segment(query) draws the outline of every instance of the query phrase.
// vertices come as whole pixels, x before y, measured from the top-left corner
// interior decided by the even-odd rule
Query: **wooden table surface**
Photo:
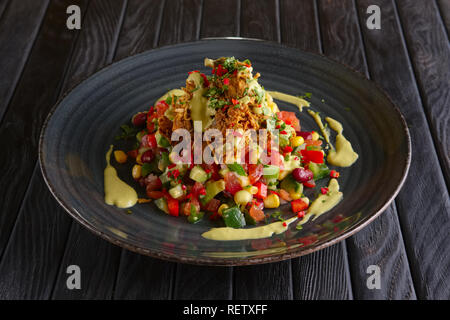
[[[123,0],[0,0],[0,237],[0,299],[450,299],[450,205],[448,189],[450,174],[450,52],[449,48],[450,0]],[[43,181],[37,159],[38,138],[42,124],[50,109],[64,92],[102,67],[130,55],[160,46],[209,37],[235,36],[265,39],[325,55],[355,68],[383,87],[403,113],[410,127],[413,153],[410,173],[403,188],[391,206],[369,226],[341,243],[312,254],[283,262],[247,267],[207,267],[178,264],[142,256],[117,247],[92,234],[70,218],[54,199]],[[67,7],[74,4],[80,6],[82,15],[81,30],[70,30],[66,27]],[[68,290],[66,284],[68,265],[78,265],[81,269],[81,290]],[[381,30],[370,30],[366,25],[368,6],[374,4],[381,8]],[[381,289],[370,289],[366,286],[369,265],[380,266]]]

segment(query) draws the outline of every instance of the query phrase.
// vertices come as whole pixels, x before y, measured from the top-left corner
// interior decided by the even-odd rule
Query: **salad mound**
[[[327,177],[337,178],[339,173],[329,169],[325,162],[319,133],[301,131],[300,122],[294,112],[280,111],[272,97],[258,82],[260,74],[254,74],[250,60],[240,61],[232,57],[224,57],[216,60],[205,59],[205,66],[210,67],[213,73],[208,76],[198,71],[189,72],[185,87],[169,91],[145,112],[140,112],[132,117],[132,126],[122,126],[124,133],[121,138],[136,136],[135,148],[127,152],[114,151],[116,161],[123,164],[131,157],[134,163],[131,174],[145,190],[148,199],[140,199],[140,203],[153,200],[158,208],[172,216],[185,216],[190,223],[196,223],[206,217],[213,220],[222,220],[227,227],[237,228],[267,222],[269,215],[263,210],[277,208],[290,202],[291,210],[300,217],[304,216],[310,201],[303,193],[304,188],[314,188],[317,180]],[[278,142],[277,146],[269,145],[263,148],[245,137],[243,144],[232,151],[239,149],[244,154],[243,161],[238,161],[234,153],[223,157],[223,161],[218,160],[218,154],[214,154],[214,163],[195,164],[192,154],[189,163],[181,163],[174,149],[180,141],[171,141],[172,134],[178,129],[185,129],[194,138],[196,122],[201,122],[203,130],[214,129],[225,137],[231,128],[238,137],[246,130],[267,130],[269,140],[276,137]],[[271,163],[261,162],[263,150],[271,158]],[[202,142],[202,150],[211,146],[209,142]],[[328,194],[327,188],[321,188],[321,194]]]

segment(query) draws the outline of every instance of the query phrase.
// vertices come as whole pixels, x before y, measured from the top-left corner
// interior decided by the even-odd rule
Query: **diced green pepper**
[[[225,190],[225,181],[223,180],[220,180],[212,182],[206,184],[206,193],[205,197],[201,198],[200,201],[201,201],[203,205],[205,205],[221,192]]]
[[[154,201],[155,205],[161,210],[168,214],[169,212],[168,206],[167,202],[165,198],[159,198]]]
[[[243,228],[246,224],[245,218],[244,216],[238,207],[230,207],[232,208],[225,209],[222,214],[225,224],[227,227],[236,228]]]
[[[208,178],[208,174],[199,166],[194,166],[196,167],[193,167],[190,173],[189,177],[193,180],[197,182],[202,183],[206,182]]]
[[[280,187],[288,192],[296,192],[294,193],[302,192],[302,184],[298,182],[293,178],[291,174],[290,174],[284,179],[283,179],[280,185]]]
[[[310,170],[313,172],[314,176],[314,180],[319,180],[329,176],[330,172],[330,171],[326,164],[322,163],[319,164],[317,163],[310,162],[308,166],[309,170]]]
[[[188,217],[188,222],[194,224],[200,221],[204,216],[204,212],[197,212],[197,211],[194,205],[191,205],[190,211],[190,215]]]

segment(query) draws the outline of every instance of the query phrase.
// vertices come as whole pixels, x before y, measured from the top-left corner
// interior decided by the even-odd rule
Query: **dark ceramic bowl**
[[[110,65],[83,82],[66,95],[51,112],[43,128],[40,143],[40,163],[46,183],[57,200],[73,218],[93,232],[115,244],[136,252],[163,259],[186,263],[216,265],[241,265],[271,262],[297,257],[331,245],[344,239],[367,225],[389,205],[401,188],[408,170],[410,161],[410,137],[403,117],[387,96],[373,83],[355,71],[321,56],[261,41],[230,39],[212,39],[166,47],[139,54]],[[339,169],[341,175],[339,179],[344,200],[332,210],[299,230],[292,224],[286,233],[266,239],[223,242],[209,241],[201,237],[202,232],[221,223],[207,220],[195,225],[189,224],[186,219],[167,216],[152,204],[139,204],[132,208],[132,214],[104,203],[103,178],[106,151],[111,144],[116,144],[114,137],[118,134],[120,125],[128,122],[134,113],[145,110],[169,89],[183,87],[189,70],[206,70],[203,66],[204,57],[216,58],[223,56],[234,56],[240,59],[250,59],[256,71],[261,73],[261,83],[267,89],[296,95],[312,92],[312,108],[343,123],[345,136],[351,141],[360,158],[351,168]],[[307,112],[300,114],[295,106],[279,102],[280,109],[297,112],[303,128],[307,130],[319,130]],[[130,166],[115,165],[121,178],[139,189],[130,177]]]

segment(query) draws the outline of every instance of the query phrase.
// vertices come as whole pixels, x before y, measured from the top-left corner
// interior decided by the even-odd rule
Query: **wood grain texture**
[[[355,299],[415,299],[415,293],[409,268],[407,257],[402,238],[400,227],[396,213],[395,204],[392,204],[387,211],[377,218],[374,222],[346,241],[348,250],[353,291]],[[338,3],[330,0],[319,0],[319,12],[324,51],[327,56],[347,65],[368,76],[368,72],[356,9],[353,0],[346,0]],[[381,274],[381,290],[369,290],[366,285],[367,274],[366,270],[369,265],[378,265],[383,270]]]
[[[122,250],[122,254],[120,266],[116,282],[114,294],[114,299],[146,299],[165,300],[170,299],[172,295],[173,279],[176,264],[152,258],[134,253],[126,250]]]
[[[447,38],[450,31],[450,1],[446,0],[437,0],[437,4],[439,8],[441,16],[442,19],[447,31]]]
[[[204,0],[200,38],[209,37],[215,37],[240,36],[240,10],[241,0],[229,0],[225,1],[221,0]]]
[[[256,38],[279,42],[281,37],[279,33],[279,12],[278,1],[274,0],[259,1],[255,0],[242,0],[241,5],[241,37]]]
[[[0,196],[1,209],[0,222],[0,256],[4,249],[32,174],[37,158],[38,139],[42,124],[49,110],[56,101],[59,86],[70,56],[70,50],[78,32],[66,29],[66,15],[60,13],[65,11],[68,5],[77,4],[85,9],[85,1],[66,1],[53,1],[50,5],[22,76],[0,128],[0,143],[2,147],[2,152],[11,156],[0,158],[0,164],[3,169],[0,179],[0,189],[3,191]]]
[[[397,197],[396,202],[417,296],[423,299],[448,299],[450,292],[449,270],[450,264],[450,246],[448,246],[448,231],[450,227],[450,203],[449,196],[433,143],[426,117],[424,113],[414,75],[401,34],[395,5],[392,1],[384,0],[371,1],[367,0],[358,0],[358,7],[361,25],[365,25],[365,11],[370,4],[378,4],[382,10],[382,21],[381,30],[370,30],[362,27],[370,73],[373,79],[382,86],[401,110],[410,126],[413,154],[410,172],[403,188]]]
[[[427,113],[431,129],[444,172],[444,177],[447,177],[447,187],[450,183],[450,62],[450,45],[444,27],[439,16],[438,8],[433,1],[417,2],[406,1],[402,0],[397,2],[408,50],[410,54],[425,109]]]
[[[118,269],[121,249],[109,243],[94,235],[75,221],[72,225],[64,256],[61,262],[61,266],[52,297],[56,299],[107,299],[112,297],[112,292]],[[62,93],[75,85],[112,61],[115,50],[123,16],[125,11],[126,1],[118,0],[97,0],[91,2],[83,20],[82,31],[76,45],[62,88]],[[66,268],[72,264],[80,266],[82,273],[82,290],[68,290],[65,281],[67,277]],[[55,201],[52,199],[42,199],[42,201]]]
[[[352,296],[352,291],[348,269],[347,257],[344,243],[340,243],[322,252],[315,252],[307,256],[294,259],[292,259],[293,299],[319,299],[321,293],[329,299],[350,299]],[[317,6],[315,1],[291,1],[284,0],[280,2],[281,10],[281,22],[290,22],[290,27],[284,27],[282,23],[282,43],[285,44],[285,38],[290,45],[303,50],[322,53],[322,49]],[[333,290],[327,290],[327,288],[333,288]],[[338,283],[334,279],[339,279]]]
[[[35,166],[34,171],[35,173],[19,214],[19,218],[11,236],[11,240],[6,249],[0,264],[0,299],[48,299],[59,267],[60,259],[64,251],[64,246],[70,226],[70,219],[61,207],[54,202],[41,201],[42,198],[51,198],[50,193],[41,176],[39,167]]]
[[[343,300],[352,299],[352,293],[348,267],[347,256],[344,243],[318,251],[303,257],[298,262],[294,261],[293,266],[293,281],[294,299],[309,300],[313,299],[316,300]]]
[[[0,71],[2,75],[8,75],[0,78],[0,108],[0,120],[2,119],[29,55],[48,5],[48,0],[25,0],[23,1],[14,1],[7,7],[7,1],[0,2]],[[30,11],[34,14],[28,15]],[[22,18],[27,15],[27,19]]]
[[[183,299],[194,300],[228,300],[232,298],[233,286],[232,280],[233,268],[231,267],[218,267],[198,266],[178,264],[176,273],[173,297],[174,299],[185,300]]]
[[[410,271],[408,258],[406,254],[402,235],[399,229],[399,223],[395,206],[390,206],[384,213],[364,229],[347,240],[353,287],[354,297],[359,300],[407,300],[416,299],[416,295]],[[380,289],[369,289],[366,284],[368,278],[373,272],[367,273],[367,268],[372,265],[377,265],[380,269]]]
[[[281,42],[286,45],[298,48],[307,51],[320,52],[320,38],[319,31],[315,23],[315,0],[307,0],[299,2],[298,0],[280,0],[280,13]]]
[[[162,14],[165,2],[165,0],[150,0],[146,1],[136,0],[129,0],[128,2],[127,9],[120,35],[120,43],[117,49],[115,57],[116,61],[129,56],[152,48],[156,46],[158,42],[160,32],[159,32],[162,19]]]
[[[289,260],[285,261],[261,265],[237,267],[234,268],[234,293],[233,298],[239,300],[285,300],[293,298],[293,294],[292,285],[293,281],[292,277],[291,262]]]
[[[202,6],[202,0],[166,0],[166,9],[164,10],[159,41],[159,46],[195,40],[198,39],[201,18]]]

